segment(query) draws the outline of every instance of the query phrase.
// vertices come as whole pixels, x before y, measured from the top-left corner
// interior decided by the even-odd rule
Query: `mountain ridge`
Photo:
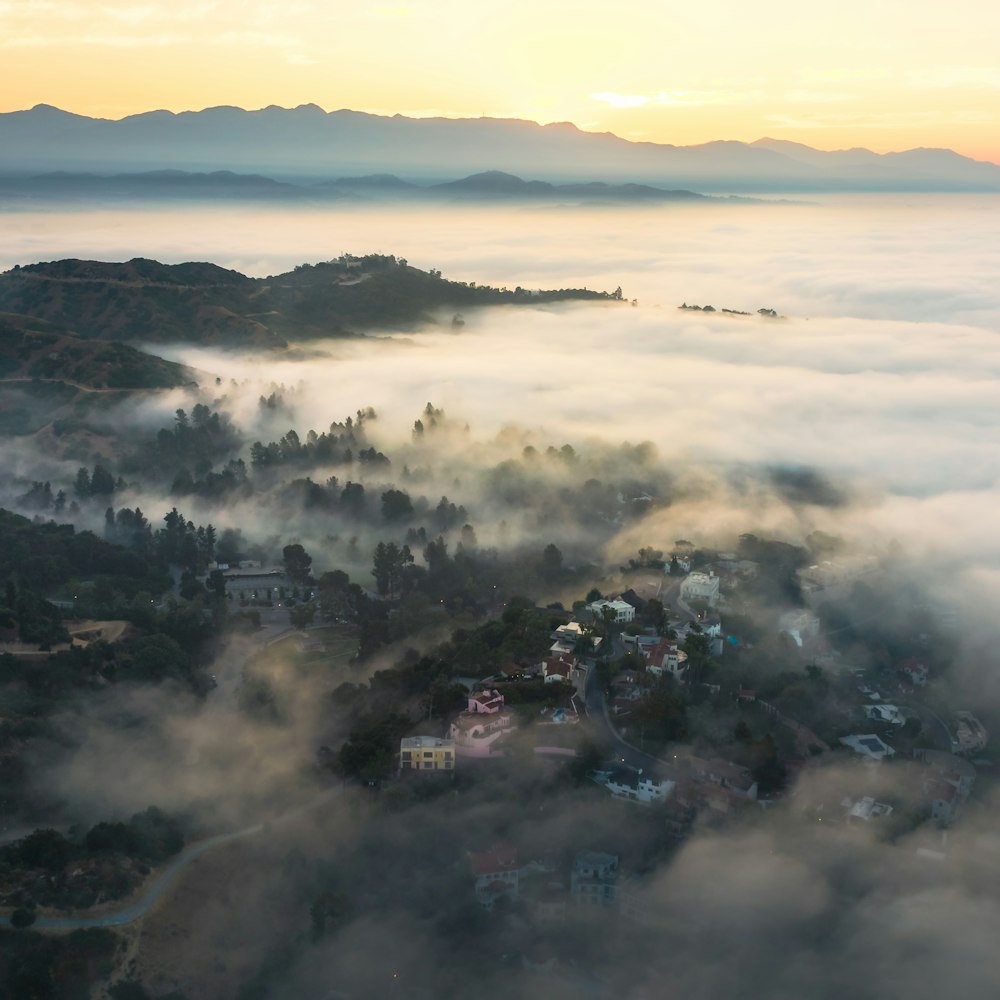
[[[947,190],[1000,191],[1000,165],[968,158],[951,150],[917,149],[880,154],[867,150],[824,151],[784,140],[763,139],[750,143],[724,139],[690,146],[629,140],[608,132],[586,132],[567,122],[540,124],[522,119],[385,116],[345,109],[326,111],[316,105],[250,110],[227,106],[180,112],[150,111],[116,120],[89,118],[43,104],[32,109],[0,114],[0,171],[9,175],[52,170],[123,172],[170,168],[199,172],[222,170],[264,174],[282,179],[350,174],[403,173],[418,180],[494,170],[531,176],[557,185],[599,176],[609,182],[631,182],[708,192],[860,190]]]
[[[372,330],[408,328],[452,318],[454,311],[492,305],[530,305],[567,301],[621,301],[621,292],[609,293],[577,288],[541,291],[515,290],[447,280],[437,272],[422,271],[393,256],[371,254],[360,257],[346,254],[336,260],[298,266],[291,272],[257,279],[206,261],[166,264],[143,257],[121,262],[68,259],[19,266],[0,274],[0,310],[66,328],[82,340],[103,340],[140,346],[150,344],[199,344],[255,350],[283,350],[292,342],[363,335]]]

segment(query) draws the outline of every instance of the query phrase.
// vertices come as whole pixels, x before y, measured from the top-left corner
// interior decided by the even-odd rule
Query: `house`
[[[618,600],[605,600],[601,599],[586,606],[594,614],[596,621],[604,620],[604,609],[608,608],[611,613],[611,621],[617,624],[632,622],[635,618],[635,608],[626,601]]]
[[[898,670],[904,677],[907,681],[917,687],[922,687],[926,686],[929,676],[929,667],[925,660],[913,657],[904,661],[899,665]]]
[[[686,574],[691,572],[692,566],[692,561],[690,556],[673,553],[670,558],[665,563],[664,570],[665,574],[670,574],[671,564],[676,564],[677,569]]]
[[[949,826],[954,822],[961,807],[968,797],[977,776],[977,770],[970,762],[954,754],[928,749],[914,750],[914,757],[928,766],[920,778],[925,799],[930,803],[932,817],[942,826]]]
[[[658,916],[658,909],[655,905],[655,898],[651,892],[648,882],[632,874],[619,881],[617,894],[621,918],[631,923],[647,927],[653,926]]]
[[[953,743],[957,752],[964,753],[979,751],[986,748],[988,741],[988,735],[985,729],[976,717],[967,711],[960,711],[955,713],[957,730],[955,739]]]
[[[879,762],[895,754],[895,750],[874,734],[864,734],[862,735],[851,735],[840,739],[840,743],[850,748],[857,754],[871,760]]]
[[[820,626],[820,621],[818,617],[804,610],[795,610],[784,613],[779,619],[779,632],[788,635],[800,648],[809,640],[815,638],[819,634]]]
[[[931,808],[932,818],[942,826],[946,827],[951,825],[956,817],[963,800],[956,785],[941,778],[930,778],[924,782],[924,791]]]
[[[679,758],[679,765],[683,768],[697,781],[717,785],[748,799],[755,800],[758,792],[757,783],[748,768],[724,760],[720,758],[705,759],[691,755]]]
[[[551,635],[553,642],[549,652],[557,655],[571,655],[576,651],[581,639],[587,636],[579,622],[574,621],[558,627]]]
[[[722,638],[722,625],[720,617],[714,613],[707,613],[699,617],[698,623],[703,633],[710,638]]]
[[[507,712],[488,714],[467,711],[460,714],[450,727],[449,736],[454,742],[457,755],[478,758],[490,757],[493,753],[493,746],[507,733],[514,729],[512,716]]]
[[[676,782],[665,777],[642,771],[623,767],[614,769],[607,778],[605,786],[614,797],[646,804],[664,800],[670,797],[676,786]]]
[[[498,714],[504,709],[504,696],[496,689],[485,689],[469,695],[467,712],[475,714]]]
[[[901,726],[907,721],[905,717],[897,706],[885,704],[872,704],[864,706],[865,715],[868,720]]]
[[[715,606],[719,600],[720,578],[713,573],[692,572],[683,580],[680,590],[681,598],[687,602],[694,600],[706,601],[710,606]]]
[[[677,680],[682,680],[687,670],[687,654],[678,648],[677,643],[668,639],[663,639],[654,646],[643,650],[643,655],[646,660],[646,671],[658,677],[667,672]]]
[[[845,820],[849,825],[858,822],[869,823],[874,820],[888,816],[893,812],[893,806],[878,802],[871,796],[865,796],[855,801],[846,797],[841,804],[846,810]]]
[[[551,655],[541,660],[541,671],[545,683],[572,683],[573,671],[576,666],[576,662],[574,658],[564,655]]]
[[[915,759],[927,765],[941,776],[956,784],[962,796],[968,796],[976,779],[978,772],[975,766],[967,760],[954,754],[930,749],[917,749],[912,753]]]
[[[487,910],[492,910],[497,900],[502,897],[516,899],[519,893],[519,877],[518,856],[516,848],[508,844],[499,843],[480,853],[471,853],[469,857],[470,867],[475,880],[475,891],[478,902]]]
[[[616,901],[618,856],[601,852],[584,851],[576,854],[571,873],[571,894],[575,903],[582,905],[612,906]]]
[[[443,771],[450,771],[454,769],[456,747],[453,739],[445,739],[432,736],[403,737],[400,742],[400,770]]]

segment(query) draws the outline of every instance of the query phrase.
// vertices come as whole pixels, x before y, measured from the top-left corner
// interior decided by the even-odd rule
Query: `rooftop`
[[[454,749],[454,740],[446,738],[441,738],[433,736],[416,736],[402,738],[400,742],[401,749],[411,750],[416,749]]]

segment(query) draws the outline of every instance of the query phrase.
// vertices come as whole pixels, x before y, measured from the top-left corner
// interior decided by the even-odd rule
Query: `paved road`
[[[653,770],[663,762],[633,746],[620,737],[612,725],[609,716],[607,702],[598,682],[596,668],[591,666],[587,675],[585,690],[585,704],[588,717],[592,725],[600,732],[604,733],[620,761],[635,769]]]

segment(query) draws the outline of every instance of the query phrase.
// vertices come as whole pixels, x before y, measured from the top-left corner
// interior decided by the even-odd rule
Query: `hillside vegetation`
[[[0,313],[0,381],[28,379],[56,380],[91,389],[130,389],[171,388],[195,381],[195,373],[183,366],[140,351],[128,345],[100,340],[83,340],[61,327],[37,318]]]
[[[70,260],[33,264],[0,274],[0,309],[71,328],[80,338],[124,341],[213,344],[251,348],[281,348],[291,341],[355,335],[387,326],[409,326],[434,319],[437,311],[500,304],[522,304],[583,299],[619,300],[622,294],[575,289],[544,291],[510,290],[444,280],[438,271],[421,271],[392,256],[372,255],[361,257],[346,255],[333,261],[301,266],[286,274],[258,279],[205,262],[168,265],[141,258],[122,263]]]

